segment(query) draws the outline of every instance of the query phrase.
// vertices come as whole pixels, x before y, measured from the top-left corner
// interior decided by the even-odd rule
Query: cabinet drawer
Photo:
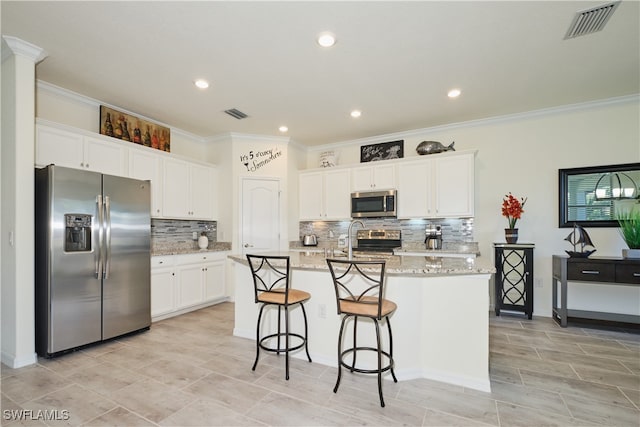
[[[610,282],[615,282],[615,264],[604,264],[589,262],[576,262],[574,263],[569,263],[567,267],[567,276],[568,280],[583,281]]]
[[[170,255],[166,255],[168,256],[155,256],[151,257],[151,267],[154,268],[158,268],[169,267],[174,265],[174,257]]]
[[[615,281],[619,283],[640,284],[640,263],[637,265],[617,265],[615,272]]]

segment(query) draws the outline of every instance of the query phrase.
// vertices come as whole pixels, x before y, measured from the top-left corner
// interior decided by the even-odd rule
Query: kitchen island
[[[483,391],[490,391],[489,372],[489,282],[494,271],[491,260],[480,257],[469,258],[403,256],[385,256],[387,273],[385,297],[398,304],[398,309],[391,317],[396,375],[400,381],[417,378],[426,378],[459,385]],[[305,303],[309,326],[309,351],[314,362],[337,367],[337,339],[340,323],[336,310],[335,293],[324,253],[292,252],[271,253],[277,255],[289,255],[291,260],[291,287],[309,292],[312,298]],[[234,262],[235,300],[235,318],[234,335],[255,340],[255,331],[258,307],[254,302],[253,285],[246,258],[239,255],[229,255]],[[363,342],[375,340],[373,328],[359,327],[358,339]],[[292,330],[302,325],[302,315],[298,308],[291,311]],[[268,320],[275,323],[275,312]],[[301,352],[293,357],[303,357]]]

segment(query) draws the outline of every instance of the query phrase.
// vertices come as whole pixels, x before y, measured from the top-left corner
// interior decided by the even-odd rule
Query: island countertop
[[[355,256],[354,260],[363,260],[384,259],[386,263],[386,273],[393,275],[423,275],[427,276],[458,275],[491,274],[495,273],[495,267],[490,259],[481,257],[470,258],[421,256],[387,255],[380,256]],[[332,258],[346,260],[345,256],[325,256],[323,252],[316,252],[284,251],[263,253],[261,255],[289,256],[291,269],[320,270],[329,270],[325,259]],[[247,264],[246,256],[235,254],[228,257],[235,261]]]

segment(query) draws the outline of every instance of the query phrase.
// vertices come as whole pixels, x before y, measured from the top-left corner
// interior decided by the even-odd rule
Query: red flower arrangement
[[[510,193],[503,198],[502,209],[502,215],[508,219],[509,228],[514,230],[517,220],[521,218],[522,213],[524,212],[523,208],[528,198],[521,198],[519,199],[515,197]]]

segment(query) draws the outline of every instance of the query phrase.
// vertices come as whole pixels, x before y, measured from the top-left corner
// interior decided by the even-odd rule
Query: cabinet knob
[[[84,162],[81,162],[80,165],[82,167],[84,167]]]
[[[159,261],[159,264],[163,264],[163,261]]]
[[[87,168],[89,168],[89,164],[87,162],[86,167]]]

